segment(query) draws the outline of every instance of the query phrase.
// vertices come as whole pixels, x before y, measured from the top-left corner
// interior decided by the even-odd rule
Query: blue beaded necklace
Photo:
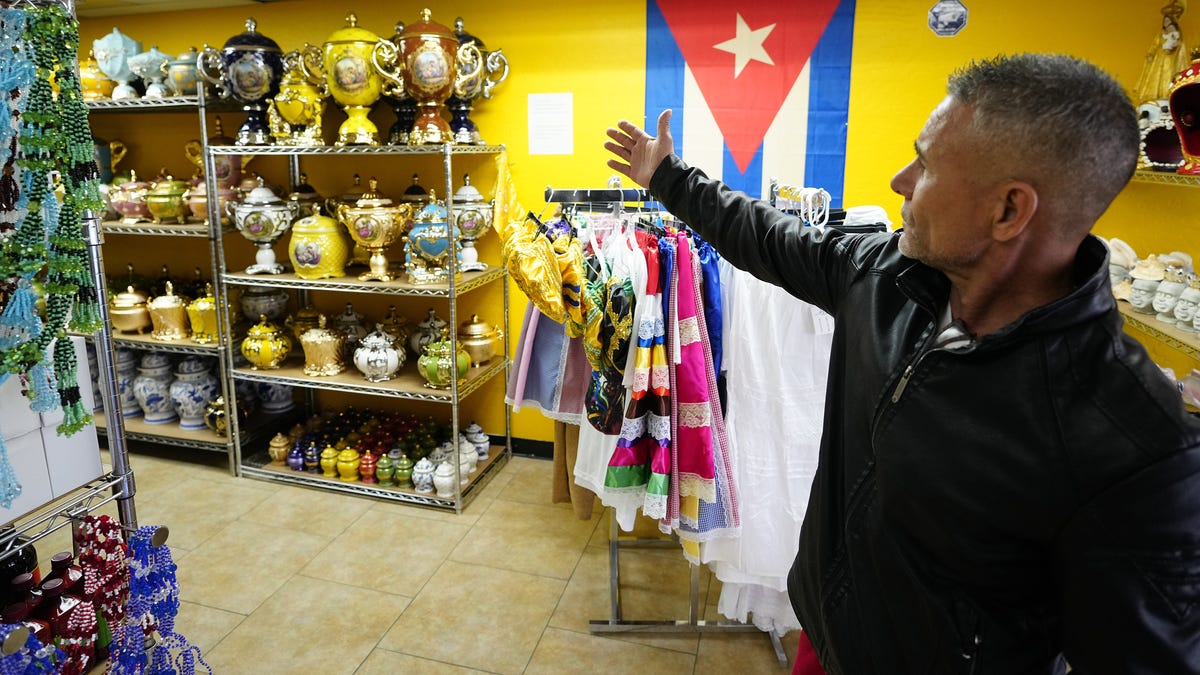
[[[35,675],[45,673],[58,673],[67,658],[65,652],[53,645],[43,645],[30,630],[24,645],[12,654],[0,657],[0,675]],[[12,630],[18,627],[18,624],[0,624],[0,643],[4,642]]]

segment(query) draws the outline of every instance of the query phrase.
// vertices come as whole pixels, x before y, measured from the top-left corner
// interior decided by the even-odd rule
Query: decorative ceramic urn
[[[297,203],[282,200],[266,185],[260,176],[257,185],[242,201],[229,205],[229,211],[239,232],[258,247],[256,254],[256,263],[247,267],[245,271],[249,274],[265,273],[270,274],[278,274],[284,271],[285,267],[276,261],[273,245],[291,226],[300,211]]]
[[[175,294],[172,282],[167,281],[165,293],[148,301],[148,308],[153,326],[152,336],[157,340],[168,341],[176,341],[188,337],[189,333],[186,308],[187,302],[183,297]]]
[[[246,31],[227,40],[220,51],[206,45],[197,60],[200,75],[217,87],[218,93],[223,97],[231,97],[243,105],[248,118],[237,131],[236,145],[270,145],[271,139],[265,118],[266,102],[277,94],[283,70],[281,49],[275,41],[257,32],[255,19],[248,19],[245,24]]]
[[[402,344],[398,349],[392,337],[383,330],[382,324],[376,324],[376,330],[362,338],[354,354],[354,365],[360,370],[369,382],[389,381],[404,364],[406,353]]]
[[[250,367],[255,370],[278,369],[289,354],[292,348],[292,339],[287,333],[262,315],[258,324],[250,328],[241,346],[241,352],[250,363]],[[264,399],[264,409],[267,403]]]
[[[339,331],[326,328],[323,315],[319,320],[318,327],[309,329],[300,335],[299,339],[305,355],[305,362],[304,371],[306,375],[318,377],[335,375],[345,370],[343,355],[345,336]]]

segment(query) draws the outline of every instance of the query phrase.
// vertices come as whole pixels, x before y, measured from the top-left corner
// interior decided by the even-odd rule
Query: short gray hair
[[[975,109],[974,127],[993,143],[1002,156],[1010,158],[1023,174],[1012,177],[1033,182],[1056,218],[1095,222],[1130,179],[1136,167],[1141,139],[1135,109],[1121,86],[1111,76],[1093,64],[1071,56],[1056,54],[1018,54],[976,61],[950,75],[948,86],[949,96]]]

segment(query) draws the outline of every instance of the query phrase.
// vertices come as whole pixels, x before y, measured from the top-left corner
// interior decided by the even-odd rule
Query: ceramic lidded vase
[[[122,216],[122,223],[127,224],[135,224],[152,220],[152,216],[145,201],[146,196],[152,187],[150,183],[138,180],[135,172],[130,171],[129,179],[109,189],[109,202],[113,209]]]
[[[239,202],[228,204],[228,211],[240,233],[257,246],[256,263],[245,268],[247,274],[265,273],[270,274],[278,274],[284,271],[285,267],[276,261],[273,245],[289,229],[296,218],[299,210],[298,204],[281,199],[268,187],[260,176],[256,186]]]
[[[361,339],[354,353],[354,366],[371,382],[389,381],[403,365],[406,357],[403,345],[398,348],[392,337],[383,330],[382,324],[377,324],[375,330]]]
[[[305,50],[311,53],[302,61],[311,75],[324,76],[327,92],[343,109],[348,118],[339,126],[336,145],[379,145],[378,129],[368,117],[371,109],[382,93],[382,79],[372,63],[372,52],[379,39],[378,35],[357,25],[357,15],[351,13],[346,16],[346,25],[330,34],[320,48],[310,47]]]
[[[292,339],[286,332],[270,321],[263,314],[258,324],[250,328],[241,346],[241,352],[250,363],[250,367],[255,370],[278,369],[289,354],[292,348]]]
[[[422,458],[412,466],[411,480],[415,489],[419,493],[428,493],[433,492],[434,488],[433,475],[436,469],[433,463],[427,458]]]
[[[185,199],[185,194],[190,187],[187,182],[174,179],[172,175],[164,175],[152,183],[152,187],[145,195],[144,200],[151,217],[152,223],[159,224],[165,221],[173,221],[181,225],[185,222],[187,213],[187,203]]]
[[[114,295],[110,302],[110,320],[114,328],[123,333],[141,333],[153,327],[147,305],[148,299],[145,293],[135,290],[133,286],[128,286],[126,291]]]
[[[194,46],[179,54],[169,61],[167,68],[167,80],[174,96],[195,96],[198,92],[198,77],[197,68],[199,53]]]
[[[239,145],[270,145],[271,139],[265,117],[266,102],[277,94],[283,71],[282,52],[277,42],[257,31],[257,23],[251,18],[245,22],[246,32],[228,38],[220,51],[206,46],[197,59],[198,73],[215,86],[222,97],[231,97],[243,105],[247,118],[237,132],[235,143]]]
[[[335,375],[345,370],[343,355],[345,336],[340,331],[325,328],[325,318],[320,316],[318,327],[308,329],[299,338],[305,357],[304,374],[311,376],[318,377]]]
[[[404,235],[406,226],[412,213],[412,204],[396,203],[377,192],[378,182],[374,177],[368,181],[368,190],[352,204],[345,202],[338,204],[335,212],[338,220],[344,225],[354,241],[369,252],[369,270],[359,275],[359,281],[389,281],[393,279],[384,250]]]
[[[269,103],[268,120],[272,137],[277,145],[311,147],[325,145],[322,128],[322,120],[328,95],[324,80],[310,72],[303,62],[305,58],[315,58],[314,49],[307,43],[304,48],[289,52],[283,56],[283,71],[278,92]]]
[[[133,392],[137,402],[143,412],[147,424],[164,424],[177,420],[177,414],[171,400],[169,391],[173,377],[171,360],[167,354],[159,352],[151,352],[143,356],[138,369],[138,373],[133,382]]]
[[[394,460],[394,475],[397,486],[403,488],[410,488],[414,487],[412,478],[414,470],[414,463],[407,455],[402,453],[398,458]]]
[[[318,215],[322,213],[321,206],[327,202],[308,182],[307,175],[301,171],[299,175],[299,183],[293,186],[287,197],[288,200],[299,204],[298,218],[302,218],[312,215]]]
[[[199,344],[211,344],[218,340],[219,332],[216,300],[212,292],[212,284],[206,282],[203,295],[192,301],[186,308],[192,334],[192,340]]]
[[[262,412],[266,414],[276,414],[289,411],[296,407],[291,386],[277,383],[258,382],[256,388],[257,398],[260,404]]]
[[[436,490],[436,496],[443,498],[450,498],[454,496],[455,487],[458,482],[456,479],[456,470],[457,458],[452,458],[439,464],[436,468],[433,477],[434,486]]]
[[[460,342],[456,349],[445,329],[442,339],[433,341],[425,346],[424,353],[418,360],[418,371],[426,381],[425,387],[437,389],[450,389],[455,381],[462,383],[470,368],[470,358]]]
[[[340,479],[345,482],[355,482],[359,480],[359,475],[358,470],[361,463],[361,459],[359,454],[353,447],[347,447],[340,451],[337,458],[337,468]]]
[[[354,352],[357,348],[359,342],[367,333],[367,329],[363,326],[364,316],[353,309],[352,303],[347,302],[345,311],[334,318],[335,327],[345,335],[344,353],[349,361],[353,361]]]
[[[186,338],[189,334],[186,309],[187,303],[183,297],[175,294],[172,282],[167,281],[165,285],[165,293],[148,301],[148,308],[153,325],[152,335],[155,339],[165,341],[176,341]]]
[[[503,337],[503,331],[497,326],[488,324],[480,320],[478,315],[472,314],[470,319],[461,324],[458,331],[459,344],[465,349],[470,357],[472,367],[478,367],[490,361],[495,355],[497,341]]]
[[[350,245],[337,221],[320,213],[319,212],[302,217],[293,224],[291,238],[288,247],[289,258],[298,277],[308,280],[343,277],[350,252]]]
[[[447,327],[448,323],[437,316],[434,309],[430,308],[427,312],[426,318],[419,322],[410,335],[408,345],[414,357],[420,357],[424,352],[425,345],[439,337],[442,333],[442,329]]]
[[[460,269],[464,271],[480,271],[488,269],[488,265],[479,261],[475,242],[479,239],[491,228],[494,212],[494,201],[486,202],[481,192],[470,183],[470,174],[465,174],[464,183],[453,195],[452,218],[462,245],[461,256],[462,263]]]
[[[392,337],[397,348],[404,352],[407,348],[410,337],[413,329],[407,318],[398,313],[394,305],[390,305],[388,313],[381,322],[382,330]]]
[[[469,425],[463,432],[469,442],[472,443],[481,461],[489,458],[490,444],[490,437],[473,419]]]
[[[138,361],[138,354],[135,350],[124,348],[117,348],[115,362],[117,373],[119,400],[122,417],[127,418],[140,417],[143,413],[134,391],[134,381],[137,375]]]
[[[461,259],[461,247],[443,203],[431,192],[431,199],[416,215],[407,233],[404,247],[406,276],[409,282],[417,285],[447,283],[450,277],[451,258],[453,258],[455,279],[459,278],[462,272]]]
[[[112,32],[99,39],[94,40],[92,52],[96,59],[99,69],[110,79],[117,83],[112,92],[112,100],[131,99],[137,97],[137,92],[129,83],[135,78],[127,60],[141,52],[141,43],[122,33],[115,27]]]
[[[321,312],[311,305],[298,310],[294,315],[289,315],[285,322],[285,326],[289,328],[297,339],[305,332],[312,328],[323,327],[326,322],[326,318]]]
[[[191,357],[180,362],[176,370],[176,378],[169,388],[170,398],[180,419],[180,429],[195,430],[206,428],[204,418],[207,406],[217,395],[220,388],[217,380],[210,370],[204,359],[199,357]]]

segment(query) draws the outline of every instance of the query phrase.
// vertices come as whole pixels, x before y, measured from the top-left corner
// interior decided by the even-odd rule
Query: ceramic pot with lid
[[[202,344],[210,344],[217,341],[219,334],[216,300],[212,292],[212,283],[206,283],[203,295],[197,298],[187,305],[187,313],[191,329],[193,341]]]
[[[305,357],[304,373],[310,376],[319,377],[337,375],[345,370],[343,355],[345,336],[340,331],[331,329],[325,327],[325,318],[321,316],[317,327],[306,330],[299,338]]]
[[[490,361],[495,355],[497,341],[503,338],[503,331],[497,326],[488,324],[480,320],[478,315],[472,314],[470,319],[461,324],[458,331],[459,344],[465,349],[470,357],[472,367],[478,367]]]
[[[294,315],[289,315],[285,322],[285,326],[289,328],[297,339],[306,331],[310,329],[324,326],[326,322],[326,318],[321,312],[311,305],[309,305],[296,311]]]
[[[318,212],[301,218],[294,223],[288,249],[288,255],[297,276],[307,280],[343,277],[350,252],[350,245],[337,221]]]
[[[113,209],[122,216],[122,223],[127,224],[135,224],[152,220],[152,216],[146,204],[145,197],[152,187],[150,183],[138,180],[135,172],[130,171],[130,180],[122,182],[109,190],[109,201]]]
[[[390,334],[384,331],[382,324],[376,324],[376,330],[363,337],[354,353],[354,364],[369,382],[389,381],[404,364],[406,355],[402,342],[399,347]]]
[[[186,51],[181,53],[175,58],[170,60],[167,67],[167,79],[174,96],[195,96],[198,92],[197,88],[198,80],[197,66],[199,54],[196,48],[192,46]]]
[[[168,341],[176,341],[188,337],[189,333],[186,307],[187,303],[186,299],[174,293],[174,284],[168,280],[165,285],[165,293],[149,301],[148,307],[153,326],[152,336],[157,340]]]
[[[124,333],[142,333],[151,328],[152,324],[147,304],[148,298],[146,294],[136,290],[131,284],[125,291],[114,295],[110,303],[110,319],[114,328]]]
[[[471,365],[470,357],[460,343],[456,350],[448,334],[448,329],[443,329],[443,338],[431,342],[425,346],[424,353],[418,360],[418,371],[426,381],[424,386],[435,389],[450,389],[455,381],[461,384],[465,379]]]
[[[159,224],[165,221],[173,221],[179,224],[184,224],[187,213],[187,205],[185,199],[185,194],[190,187],[187,182],[179,180],[168,174],[156,180],[145,196],[146,207],[149,212],[154,223]]]
[[[291,337],[282,329],[262,315],[259,323],[249,329],[241,347],[241,352],[250,363],[250,367],[255,370],[278,369],[290,353],[293,345]],[[264,398],[264,411],[266,408],[266,401]]]
[[[283,320],[290,297],[286,289],[261,286],[254,286],[243,291],[240,297],[240,303],[243,314],[250,321],[257,320],[261,314],[273,321]]]
[[[277,42],[257,31],[257,23],[251,18],[245,22],[246,32],[230,37],[219,51],[211,47],[205,47],[197,61],[198,73],[215,86],[222,97],[231,97],[243,105],[247,118],[236,134],[236,145],[270,145],[271,139],[265,117],[266,102],[277,94],[283,71],[282,52]]]
[[[291,226],[299,211],[299,204],[279,198],[259,176],[256,186],[239,202],[228,205],[228,212],[233,217],[235,225],[241,234],[257,246],[256,263],[247,267],[245,271],[249,274],[265,273],[270,274],[281,274],[286,267],[276,261],[273,245]]]

